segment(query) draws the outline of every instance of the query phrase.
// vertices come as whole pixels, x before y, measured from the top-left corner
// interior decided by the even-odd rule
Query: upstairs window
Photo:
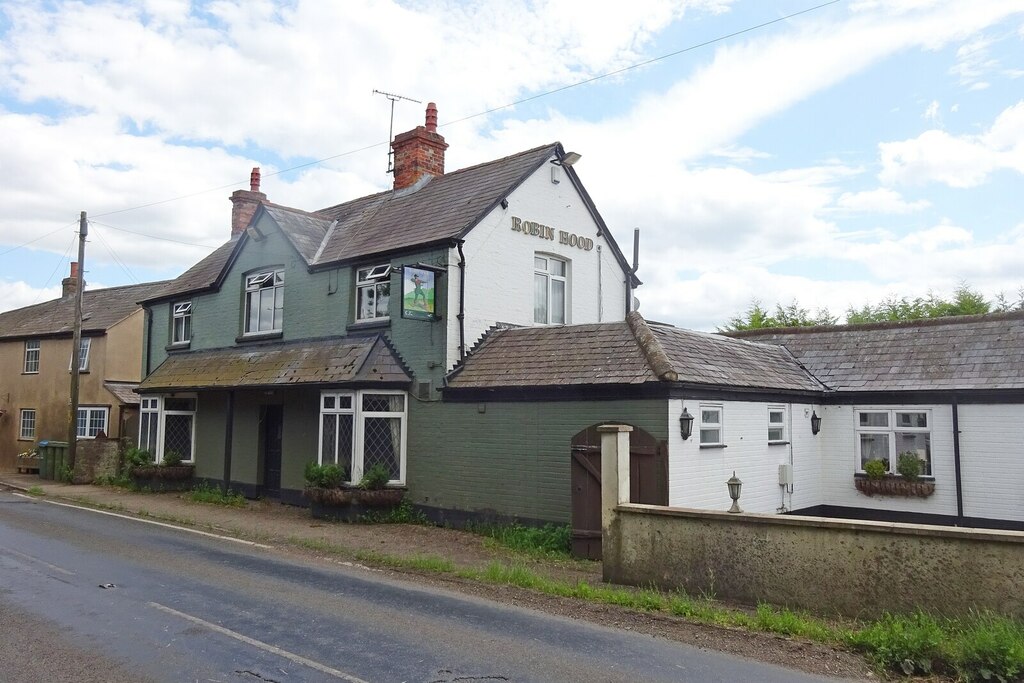
[[[257,272],[246,276],[246,290],[245,334],[253,334],[282,331],[284,292],[284,269]]]
[[[172,324],[173,328],[172,341],[173,344],[184,344],[189,342],[191,337],[192,302],[180,302],[172,305]]]
[[[699,434],[700,446],[719,446],[723,445],[723,420],[722,416],[723,410],[722,406],[718,405],[708,405],[702,404],[700,407],[700,419]]]
[[[29,340],[25,342],[24,351],[24,373],[35,374],[39,372],[40,356],[40,340]]]
[[[357,299],[356,308],[356,320],[364,320],[384,319],[389,317],[391,264],[382,264],[374,266],[357,269],[356,280]]]
[[[547,256],[536,255],[535,259],[534,296],[534,322],[541,324],[566,324],[567,264],[565,260]]]
[[[787,441],[786,436],[786,409],[782,406],[770,406],[768,409],[768,424],[767,435],[769,443],[784,443]]]
[[[79,355],[79,372],[88,372],[89,366],[89,354],[91,347],[91,338],[83,337],[80,340]],[[72,368],[73,358],[69,359],[69,373]]]

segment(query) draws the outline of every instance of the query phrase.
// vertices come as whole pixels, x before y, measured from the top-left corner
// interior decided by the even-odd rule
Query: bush
[[[916,481],[922,473],[923,465],[917,454],[911,451],[899,453],[897,463],[897,472],[909,481]]]
[[[367,490],[378,490],[384,488],[391,478],[388,468],[382,464],[378,463],[366,470],[359,484],[360,487]]]
[[[940,646],[944,639],[944,632],[939,623],[931,616],[919,611],[910,615],[885,614],[882,619],[851,636],[852,644],[866,651],[871,659],[879,666],[909,675],[916,673],[928,674],[932,672],[934,662],[941,655]]]
[[[345,468],[339,465],[330,463],[322,465],[312,461],[306,464],[304,474],[307,486],[317,488],[339,488],[347,480],[347,472]]]
[[[865,462],[863,466],[865,472],[870,479],[881,479],[886,475],[888,468],[888,464],[886,461],[879,459],[872,459]]]
[[[172,467],[182,465],[183,457],[180,453],[174,450],[170,450],[165,453],[162,463],[163,466]]]
[[[124,451],[124,463],[126,468],[129,469],[136,467],[145,467],[153,464],[154,459],[152,455],[148,450],[132,447]]]

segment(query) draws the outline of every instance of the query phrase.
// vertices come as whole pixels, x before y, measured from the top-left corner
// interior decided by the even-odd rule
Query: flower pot
[[[173,466],[151,465],[150,466],[134,467],[129,471],[129,476],[135,486],[142,488],[148,488],[153,491],[182,491],[191,489],[193,484],[194,465],[177,465]]]
[[[398,505],[404,497],[406,489],[390,487],[374,490],[347,487],[334,488],[307,487],[302,494],[311,501],[311,513],[314,518],[353,522],[358,520],[368,512]]]

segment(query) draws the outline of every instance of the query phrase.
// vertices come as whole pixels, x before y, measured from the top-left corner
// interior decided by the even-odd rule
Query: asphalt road
[[[373,570],[295,559],[271,549],[83,509],[62,506],[0,490],[0,681],[318,681],[444,683],[479,681],[600,682],[754,681],[788,683],[824,680],[796,672],[625,631],[606,628],[399,581]]]

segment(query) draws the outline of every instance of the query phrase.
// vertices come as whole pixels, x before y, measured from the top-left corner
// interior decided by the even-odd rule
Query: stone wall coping
[[[705,520],[710,521],[772,526],[789,526],[832,529],[916,536],[923,536],[992,542],[1024,544],[1024,531],[996,530],[864,520],[851,520],[811,516],[752,513],[733,513],[686,508],[624,503],[616,507],[617,512]]]
[[[628,425],[616,424],[605,424],[597,427],[597,431],[600,433],[612,433],[629,432],[633,431],[633,427]]]

